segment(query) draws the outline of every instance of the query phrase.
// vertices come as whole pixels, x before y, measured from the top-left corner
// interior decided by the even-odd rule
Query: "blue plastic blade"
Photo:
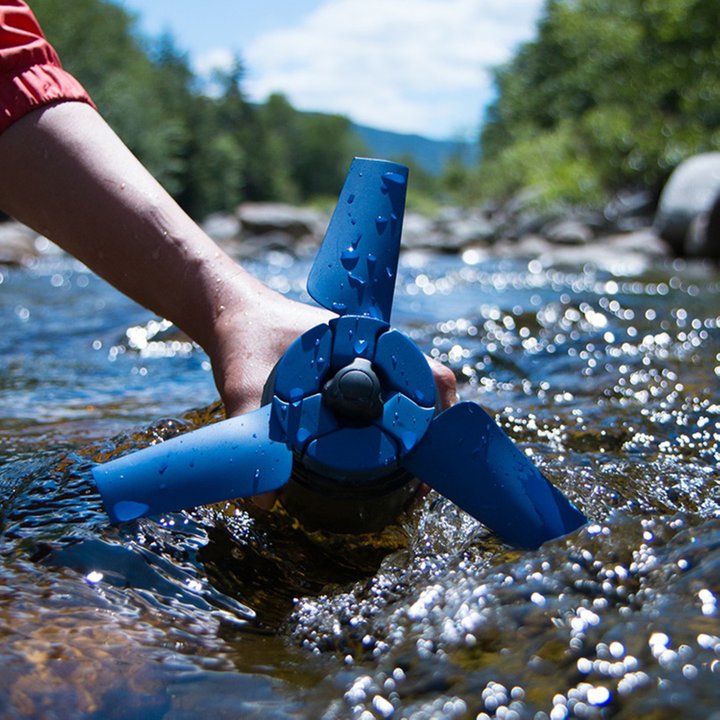
[[[306,396],[319,392],[326,372],[329,367],[332,352],[333,338],[330,326],[323,324],[314,327],[295,340],[281,358],[275,370],[273,393],[285,402],[295,402]]]
[[[174,438],[93,468],[93,474],[107,511],[113,522],[124,522],[151,515],[277,490],[289,480],[292,464],[292,454],[285,445],[268,439],[269,421],[271,406],[267,405],[254,412],[226,420]]]
[[[531,548],[539,547],[542,543],[573,531],[587,522],[585,516],[547,480],[495,422],[478,404],[468,402],[453,406],[436,417],[418,445],[403,461],[403,465],[412,473],[477,519],[510,544]]]
[[[407,185],[408,167],[384,160],[356,158],[352,162],[331,221],[308,278],[307,291],[320,305],[341,315],[347,314],[368,316],[389,322],[397,270]]]
[[[384,333],[379,337],[374,358],[374,363],[376,367],[382,370],[389,386],[393,389],[402,393],[421,406],[434,408],[436,400],[436,387],[431,368],[419,349],[406,335],[394,329]]]

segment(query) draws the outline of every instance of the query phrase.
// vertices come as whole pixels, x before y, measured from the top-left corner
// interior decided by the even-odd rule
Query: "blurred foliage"
[[[417,209],[431,209],[441,202],[476,204],[480,197],[502,199],[521,193],[542,203],[598,204],[620,189],[642,186],[658,189],[679,161],[696,152],[720,148],[720,39],[717,0],[547,0],[534,41],[522,44],[511,61],[494,72],[497,97],[489,108],[480,136],[481,158],[477,168],[468,168],[459,157],[449,162],[442,177],[433,177],[407,158],[393,158],[411,165],[413,192],[410,199]],[[242,92],[244,69],[239,58],[229,71],[215,74],[210,94],[191,70],[188,59],[169,36],[145,39],[137,31],[135,17],[108,0],[33,0],[32,7],[66,67],[86,86],[105,118],[152,172],[194,217],[231,209],[244,200],[300,202],[336,197],[351,156],[368,154],[345,117],[297,112],[282,95],[272,95],[263,105],[250,104]]]
[[[594,203],[622,188],[642,186],[657,189],[681,160],[697,152],[720,149],[720,38],[717,0],[547,0],[535,40],[522,45],[510,63],[496,70],[497,99],[490,107],[481,134],[482,158],[477,183],[484,196],[506,197],[531,187],[542,202]]]
[[[282,96],[274,95],[261,105],[250,104],[242,93],[243,67],[238,58],[229,72],[218,72],[211,82],[213,92],[208,94],[190,68],[188,57],[176,47],[171,36],[149,39],[138,34],[135,16],[107,0],[33,0],[31,7],[66,68],[83,83],[107,121],[130,148],[188,212],[199,219],[213,212],[231,210],[243,200],[302,202],[315,197],[337,195],[352,155],[367,153],[352,131],[348,118],[297,112]]]

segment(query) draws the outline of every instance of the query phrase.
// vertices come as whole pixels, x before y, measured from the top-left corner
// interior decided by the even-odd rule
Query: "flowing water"
[[[457,373],[461,398],[480,402],[546,473],[591,519],[589,526],[531,552],[504,547],[479,524],[434,493],[380,535],[348,537],[307,533],[280,509],[267,513],[244,501],[115,527],[108,524],[89,474],[92,464],[221,417],[204,353],[66,257],[48,253],[30,269],[0,269],[0,638],[0,717],[5,718],[217,718],[640,718],[720,718],[720,275],[708,266],[608,258],[576,269],[520,258],[497,259],[470,252],[461,257],[404,255],[392,319],[427,352],[450,364]],[[276,289],[300,298],[309,263],[273,253],[252,268]]]

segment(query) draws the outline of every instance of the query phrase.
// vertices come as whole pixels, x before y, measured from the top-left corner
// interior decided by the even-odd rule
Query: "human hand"
[[[229,416],[241,415],[259,407],[265,383],[278,360],[293,341],[312,327],[329,321],[334,316],[326,310],[290,300],[245,276],[241,285],[242,297],[233,300],[231,294],[226,294],[226,304],[217,319],[215,329],[216,342],[210,352],[216,383]],[[428,361],[434,376],[441,410],[450,407],[457,399],[455,375],[449,368],[428,357]],[[266,509],[274,505],[277,493],[269,493],[252,498],[256,504]],[[253,299],[247,299],[247,286],[253,286]],[[419,493],[422,497],[428,490],[422,486]]]
[[[260,406],[264,386],[276,363],[294,340],[311,328],[329,321],[334,315],[321,308],[294,301],[265,287],[256,281],[244,277],[241,289],[242,299],[227,298],[216,321],[213,348],[207,348],[211,359],[215,381],[225,406],[227,417],[241,415],[256,409]],[[247,297],[248,286],[252,286],[251,299]]]
[[[237,287],[238,292],[226,293],[215,323],[214,340],[211,348],[207,348],[211,358],[216,384],[223,400],[228,416],[242,415],[259,407],[265,383],[276,363],[295,339],[316,325],[326,323],[335,316],[324,309],[291,300],[269,289],[253,278],[245,276]],[[457,396],[455,375],[450,369],[433,359],[426,356],[434,376],[441,410],[455,403]]]

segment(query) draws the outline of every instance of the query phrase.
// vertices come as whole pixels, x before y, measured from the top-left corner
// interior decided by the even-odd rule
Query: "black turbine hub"
[[[362,358],[355,358],[352,362],[339,370],[324,386],[322,392],[323,400],[327,407],[339,417],[362,424],[368,424],[382,415],[383,411],[383,402],[381,384],[369,360]]]

